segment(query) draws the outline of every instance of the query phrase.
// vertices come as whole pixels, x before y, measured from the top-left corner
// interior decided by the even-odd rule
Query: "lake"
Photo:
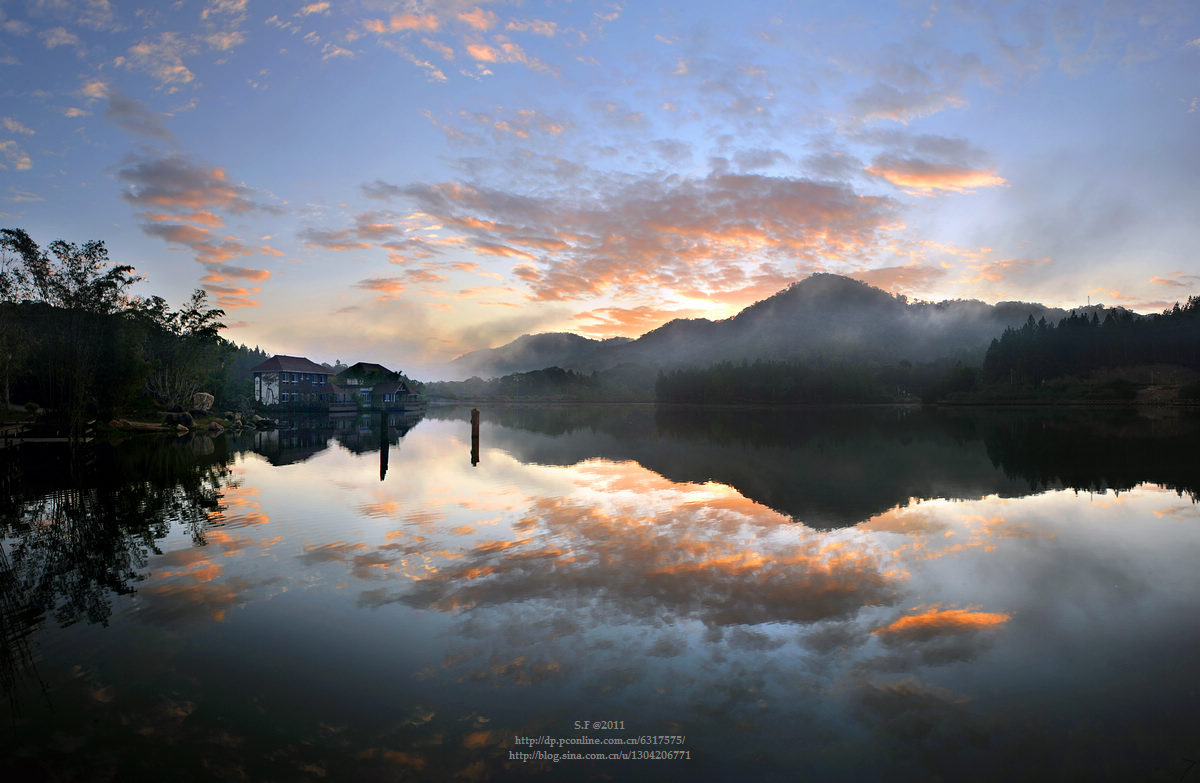
[[[275,431],[92,444],[76,457],[34,444],[0,453],[2,514],[0,685],[6,697],[0,777],[57,780],[849,780],[1200,779],[1200,414],[1178,410],[691,409],[645,406],[482,406],[478,447],[473,450],[469,408],[432,408],[423,415],[290,421]]]

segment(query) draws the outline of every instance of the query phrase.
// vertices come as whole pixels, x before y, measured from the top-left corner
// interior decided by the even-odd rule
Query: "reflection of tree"
[[[982,433],[988,455],[1007,476],[1024,479],[1032,490],[1061,486],[1090,491],[1127,490],[1145,482],[1153,483],[1190,495],[1194,501],[1200,496],[1200,458],[1197,454],[1196,439],[1200,432],[1200,417],[1193,413],[1149,419],[1129,409],[1066,415],[1059,410],[995,421]]]
[[[1200,428],[1200,417],[1183,412],[1153,420],[1133,411],[942,410],[889,407],[803,408],[715,408],[672,406],[499,406],[487,408],[488,442],[528,462],[570,465],[596,456],[617,461],[632,459],[675,482],[716,481],[813,527],[837,527],[856,523],[916,497],[976,498],[990,494],[1016,497],[1031,490],[1062,486],[1082,489],[1127,488],[1143,482],[1159,483],[1194,494],[1200,489],[1196,459],[1187,446]],[[468,408],[432,411],[435,416],[467,419]]]
[[[20,659],[24,639],[50,612],[61,625],[81,621],[106,624],[112,610],[112,596],[132,593],[152,553],[159,553],[155,543],[178,524],[189,531],[196,545],[203,545],[209,511],[217,509],[229,455],[222,440],[199,436],[168,442],[155,439],[118,444],[94,444],[72,457],[63,449],[39,450],[26,443],[19,454],[4,454],[4,492],[0,497],[1,535],[9,556],[0,565],[0,586],[3,590],[4,661]]]

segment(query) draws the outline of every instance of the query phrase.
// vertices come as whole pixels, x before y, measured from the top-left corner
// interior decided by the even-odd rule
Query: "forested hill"
[[[979,365],[990,341],[1009,327],[1019,327],[1030,317],[1055,321],[1067,316],[1067,311],[1033,303],[1006,302],[993,305],[973,300],[956,300],[933,303],[914,302],[853,279],[830,273],[811,276],[725,320],[676,319],[632,341],[598,341],[567,334],[527,335],[499,348],[477,351],[459,358],[449,368],[454,375],[499,375],[554,366],[584,371],[603,370],[623,364],[667,368],[741,360],[802,361],[813,359],[891,364],[903,360],[916,363],[948,358]],[[1099,305],[1086,311],[1106,313]]]

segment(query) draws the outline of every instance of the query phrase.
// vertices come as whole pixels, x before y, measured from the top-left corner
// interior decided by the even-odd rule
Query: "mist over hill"
[[[878,363],[925,362],[948,358],[979,364],[991,340],[1001,335],[1006,327],[1020,326],[1030,317],[1055,321],[1066,316],[1068,311],[1035,303],[1003,302],[992,305],[976,300],[914,302],[854,279],[834,274],[814,274],[724,320],[675,319],[635,339],[595,340],[568,333],[525,335],[501,347],[470,352],[449,363],[448,374],[456,378],[496,376],[554,366],[581,371],[606,370],[624,363],[664,368],[709,364],[724,360],[828,360]],[[1102,304],[1075,311],[1104,311]]]

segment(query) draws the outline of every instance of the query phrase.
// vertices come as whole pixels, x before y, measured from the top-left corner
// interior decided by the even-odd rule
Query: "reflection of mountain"
[[[483,448],[498,447],[529,463],[572,464],[595,457],[617,461],[634,460],[676,482],[714,481],[732,486],[744,495],[816,528],[850,525],[914,498],[976,498],[990,494],[1016,496],[1047,488],[1126,489],[1143,482],[1159,483],[1196,495],[1200,490],[1200,470],[1193,444],[1200,427],[1200,416],[1185,414],[1150,420],[1133,411],[1091,411],[945,410],[890,408],[789,409],[714,409],[638,406],[495,407],[483,409]],[[433,410],[433,416],[466,419],[466,409]]]

